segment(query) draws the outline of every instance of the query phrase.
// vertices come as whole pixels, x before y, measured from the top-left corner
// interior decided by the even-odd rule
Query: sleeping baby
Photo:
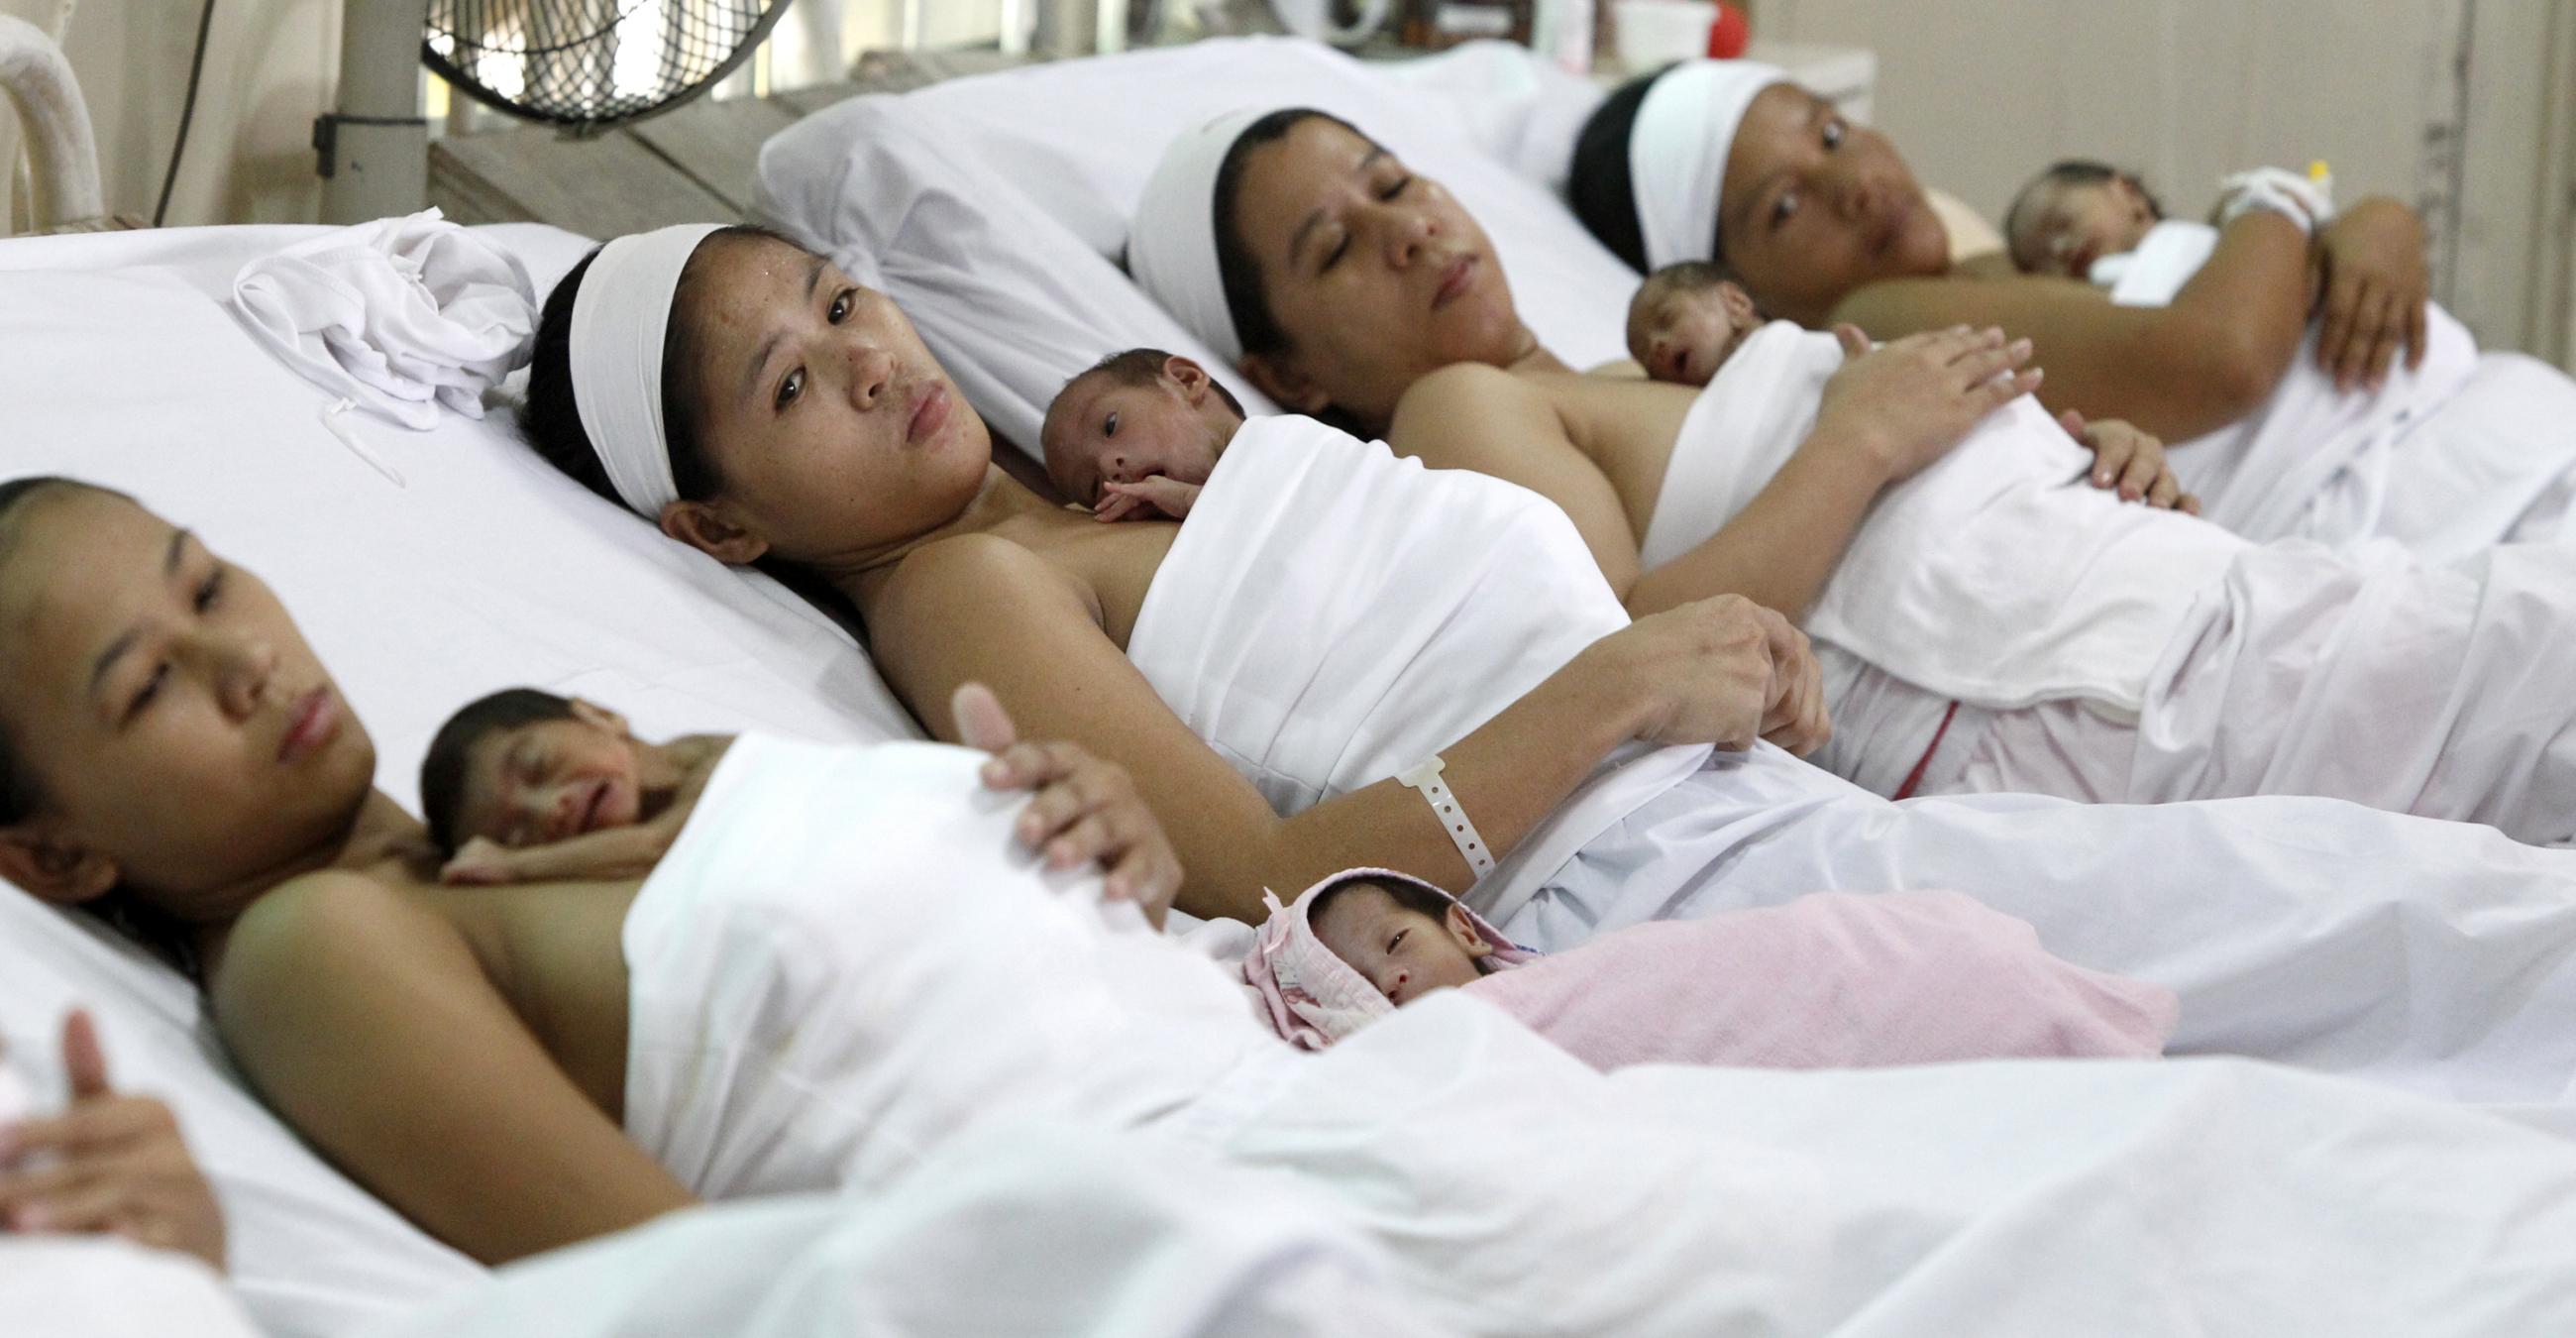
[[[1069,381],[1050,406],[1039,433],[1048,475],[1067,498],[1090,507],[1100,521],[1185,518],[1218,458],[1246,419],[1239,401],[1195,361],[1157,349],[1139,348],[1113,354]]]
[[[2160,1054],[2176,1020],[2176,997],[2162,987],[2085,970],[2050,956],[2029,926],[1956,893],[1815,894],[1772,907],[1636,925],[1550,955],[1520,949],[1461,903],[1428,883],[1385,870],[1356,870],[1330,876],[1269,917],[1241,969],[1272,1027],[1293,1043],[1320,1050],[1377,1017],[1441,989],[1462,989],[1486,999],[1597,1069],[1669,1062],[1781,1068],[1859,1067],[2009,1057],[2148,1057]]]
[[[1746,290],[1726,278],[1722,267],[1708,262],[1680,262],[1649,274],[1632,298],[1626,327],[1630,351],[1650,379],[1697,387],[1707,387],[1750,335],[1765,324]],[[2118,490],[2124,500],[2142,501],[2198,514],[2200,501],[2185,491],[2167,463],[2161,441],[2120,420],[2089,421],[2072,409],[2058,416],[2061,427],[2096,457],[2090,477],[2096,487]],[[1838,327],[1848,358],[1868,351],[1868,341],[1855,327]]]
[[[429,835],[449,857],[441,876],[448,883],[493,884],[533,880],[632,877],[648,873],[670,847],[731,739],[697,734],[657,745],[635,737],[620,714],[587,701],[524,688],[497,691],[460,709],[438,730],[422,766],[420,789]]]
[[[2026,184],[2007,209],[2004,228],[2007,256],[2020,273],[2071,278],[2108,290],[2122,306],[2167,304],[2214,250],[2218,229],[2250,209],[2269,209],[2285,215],[2311,234],[2332,218],[2331,179],[2323,162],[2312,163],[2305,175],[2278,168],[2259,168],[2225,177],[2207,224],[2168,220],[2162,207],[2137,174],[2098,161],[2068,160],[2053,165]]]
[[[648,874],[671,848],[733,740],[730,736],[692,735],[657,744],[637,738],[620,714],[590,702],[517,687],[470,702],[440,728],[422,765],[420,792],[430,837],[447,857],[440,878],[451,885],[628,878]],[[1096,864],[1105,875],[1104,897],[1135,902],[1149,923],[1160,928],[1179,885],[1179,868],[1155,823],[1114,809],[1143,805],[1128,786],[1100,784],[1099,770],[1113,767],[1076,749],[1013,747],[1016,731],[991,690],[972,682],[957,689],[950,709],[966,745],[997,754],[983,767],[986,786],[1060,798],[1042,815],[1037,801],[1022,811],[1016,835],[1056,870]]]

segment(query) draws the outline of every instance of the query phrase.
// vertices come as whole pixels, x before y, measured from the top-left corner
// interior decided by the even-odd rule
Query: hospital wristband
[[[2217,226],[2224,227],[2252,209],[2268,209],[2285,215],[2311,235],[2334,218],[2330,176],[2303,177],[2284,169],[2267,167],[2234,174],[2222,179],[2221,188],[2227,193],[2218,213]]]
[[[1497,864],[1487,845],[1442,777],[1445,770],[1445,760],[1437,755],[1397,775],[1399,783],[1421,793],[1464,860],[1479,880],[1493,870]]]

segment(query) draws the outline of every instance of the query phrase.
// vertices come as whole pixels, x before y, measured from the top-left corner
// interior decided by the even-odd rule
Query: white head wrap
[[[1229,364],[1239,361],[1243,353],[1219,272],[1214,217],[1216,179],[1228,153],[1251,124],[1278,108],[1257,107],[1227,113],[1177,137],[1165,151],[1146,186],[1130,230],[1127,258],[1130,274],[1151,297]]]
[[[1627,141],[1633,196],[1640,221],[1648,270],[1713,257],[1724,177],[1734,139],[1749,105],[1763,89],[1791,80],[1784,70],[1760,62],[1704,60],[1685,61],[1657,78],[1642,101]]]
[[[663,415],[662,367],[666,331],[677,282],[698,244],[724,224],[684,224],[612,239],[593,258],[575,297],[569,333],[569,365],[579,419],[615,491],[629,508],[650,519],[658,519],[664,507],[678,499]]]

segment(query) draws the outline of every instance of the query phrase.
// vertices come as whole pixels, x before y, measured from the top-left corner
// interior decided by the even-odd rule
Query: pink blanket
[[[2159,1054],[2176,1021],[2176,996],[2162,987],[2079,968],[2047,954],[2028,925],[1957,893],[1819,894],[1774,907],[1634,926],[1554,954],[1497,952],[1491,973],[1467,987],[1598,1069],[1652,1062],[1796,1068],[1878,1066],[1987,1058],[2146,1056]],[[1242,970],[1263,1014],[1287,1039],[1319,1049],[1394,1006],[1316,939],[1306,916],[1319,891],[1351,875],[1327,878],[1270,917]],[[1478,931],[1500,946],[1509,942],[1479,919]]]

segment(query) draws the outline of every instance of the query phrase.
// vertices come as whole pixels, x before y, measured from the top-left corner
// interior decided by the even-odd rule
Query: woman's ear
[[[40,899],[65,907],[90,901],[110,891],[118,881],[116,862],[70,837],[50,821],[40,818],[0,829],[0,875]]]
[[[1330,407],[1330,397],[1298,368],[1292,355],[1284,352],[1279,354],[1246,354],[1237,365],[1247,378],[1270,399],[1293,412],[1316,415]]]
[[[1443,918],[1444,926],[1471,959],[1480,958],[1492,953],[1494,949],[1477,930],[1469,912],[1463,905],[1453,903]]]
[[[681,500],[666,505],[660,517],[660,529],[669,537],[702,551],[731,566],[747,566],[766,554],[768,546],[764,538],[738,524],[709,503]]]

